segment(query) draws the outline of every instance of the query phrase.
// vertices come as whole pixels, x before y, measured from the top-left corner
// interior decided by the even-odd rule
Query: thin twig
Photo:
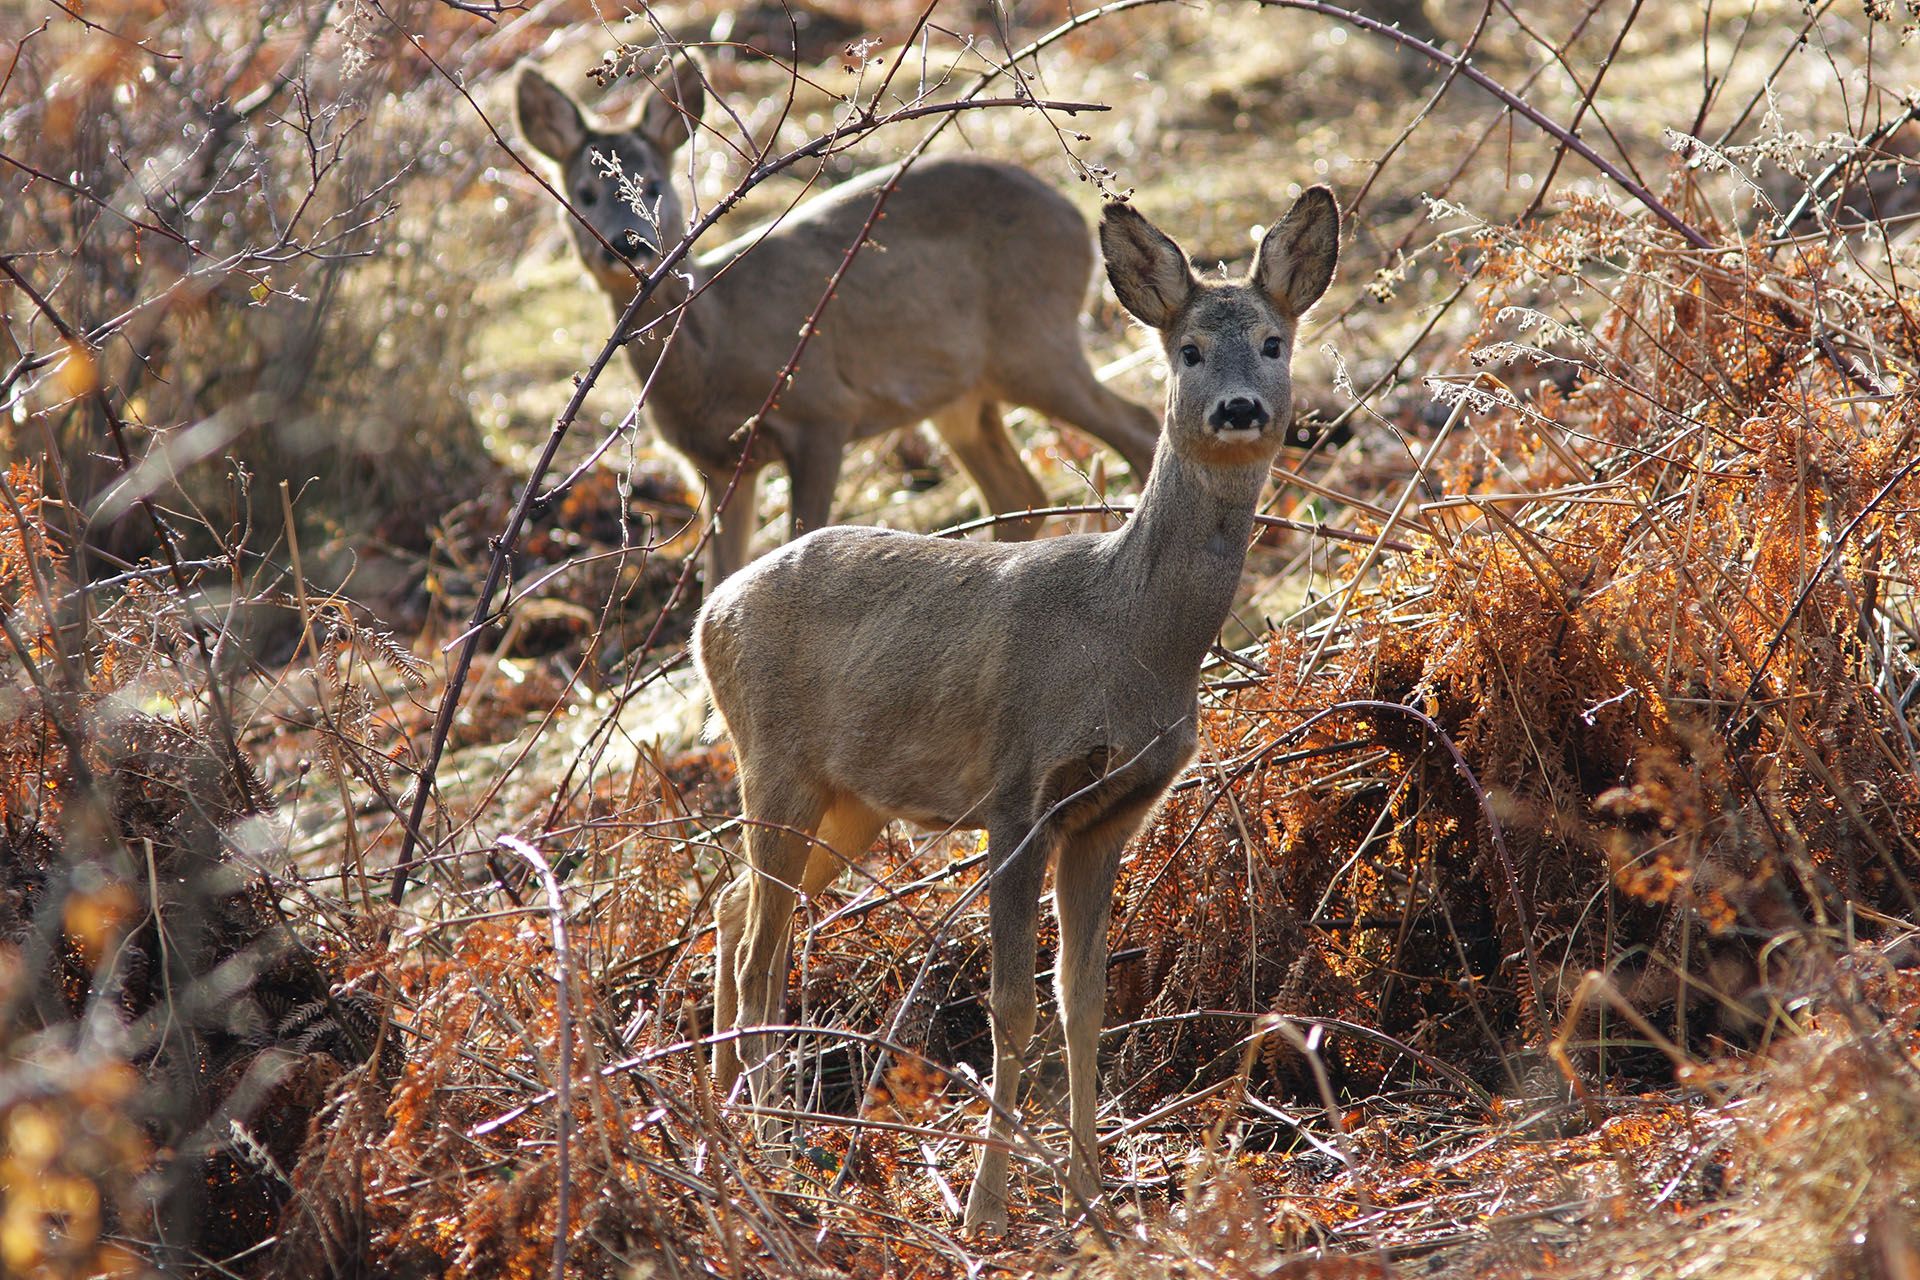
[[[930,536],[955,537],[1006,522],[1062,516],[1087,515],[1130,515],[1136,509],[1131,503],[1097,504],[1035,507],[996,513],[942,528]],[[1368,547],[1376,546],[1399,553],[1411,553],[1416,549],[1413,545],[1396,539],[1372,536],[1346,529],[1260,514],[1255,516],[1256,525],[1287,530]]]
[[[1573,132],[1525,101],[1461,56],[1450,55],[1426,41],[1379,20],[1318,0],[1255,0],[1265,7],[1297,9],[1333,17],[1417,51],[1438,65],[1460,68],[1460,73],[1502,102],[1508,109],[1527,120],[1590,163],[1694,247],[1711,250],[1714,242],[1686,221],[1618,165],[1606,159]]]

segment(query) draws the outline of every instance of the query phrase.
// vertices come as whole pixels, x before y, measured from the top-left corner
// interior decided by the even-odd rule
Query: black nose
[[[603,248],[602,253],[611,262],[651,257],[654,252],[654,247],[637,233],[632,231],[625,231],[609,237],[607,242],[610,248]]]
[[[1264,427],[1268,423],[1270,416],[1264,407],[1257,399],[1241,396],[1220,401],[1211,417],[1213,426],[1217,429],[1245,430]]]

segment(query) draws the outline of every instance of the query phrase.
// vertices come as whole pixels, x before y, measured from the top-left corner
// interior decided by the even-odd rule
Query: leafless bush
[[[309,1119],[334,1081],[371,1060],[390,1078],[399,1062],[373,1002],[342,987],[337,957],[291,930],[270,876],[286,836],[267,788],[236,738],[230,691],[196,656],[191,598],[137,575],[92,609],[46,517],[53,505],[34,466],[17,462],[0,479],[0,843],[0,1053],[0,1122],[9,1134],[4,1256],[9,1273],[60,1276],[121,1269],[137,1255],[161,1261],[245,1253],[271,1230]]]
[[[181,556],[223,547],[264,555],[278,539],[280,481],[290,482],[307,513],[309,565],[318,575],[368,543],[424,550],[428,493],[457,494],[485,470],[459,385],[446,375],[463,362],[476,258],[452,251],[489,206],[475,184],[482,167],[453,94],[397,33],[446,15],[438,5],[404,4],[385,17],[361,4],[244,5],[208,0],[156,17],[100,25],[55,14],[20,33],[0,95],[0,259],[4,259],[1,398],[12,448],[58,458],[65,529],[85,568],[135,559],[155,544],[151,522],[127,516],[142,497],[166,507]]]

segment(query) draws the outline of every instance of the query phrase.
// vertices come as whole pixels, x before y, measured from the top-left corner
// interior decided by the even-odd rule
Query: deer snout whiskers
[[[1259,399],[1246,396],[1235,396],[1219,400],[1209,416],[1209,425],[1216,431],[1234,430],[1239,431],[1264,429],[1271,419],[1271,415]]]

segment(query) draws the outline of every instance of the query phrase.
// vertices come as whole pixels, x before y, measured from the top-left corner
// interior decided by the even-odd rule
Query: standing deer
[[[849,268],[797,372],[759,428],[754,451],[710,548],[715,582],[745,564],[753,528],[756,472],[777,457],[791,478],[790,533],[828,525],[844,449],[852,442],[929,418],[995,514],[1043,506],[1045,495],[1006,433],[1000,405],[1023,404],[1112,444],[1142,477],[1152,460],[1157,424],[1149,411],[1106,390],[1092,373],[1080,341],[1078,319],[1094,266],[1086,225],[1070,202],[1029,173],[1001,163],[952,156],[921,161],[902,173],[870,240]],[[653,381],[647,411],[660,436],[701,474],[711,499],[724,489],[739,459],[738,432],[761,407],[834,273],[857,240],[889,171],[883,170],[804,203],[773,225],[695,258],[690,274],[669,277],[637,316],[627,355],[639,378]],[[520,132],[560,170],[580,259],[620,314],[633,297],[637,275],[687,224],[672,182],[672,158],[698,121],[705,95],[697,66],[676,58],[670,87],[650,91],[629,124],[606,125],[531,67],[520,72],[516,96]],[[1015,541],[1033,536],[1032,520],[997,524],[996,536]]]
[[[971,543],[851,526],[814,531],[756,562],[713,592],[695,623],[695,658],[738,757],[748,869],[718,901],[716,1026],[722,1030],[775,1024],[785,992],[796,894],[816,894],[893,819],[988,832],[994,1104],[965,1214],[968,1227],[995,1231],[1006,1223],[1009,1125],[1035,1020],[1036,900],[1050,860],[1060,935],[1057,980],[1070,1078],[1070,1189],[1087,1201],[1098,1194],[1095,1103],[1111,897],[1121,850],[1195,751],[1199,671],[1236,592],[1263,482],[1290,420],[1290,361],[1300,316],[1329,285],[1338,255],[1338,211],[1330,192],[1316,186],[1265,236],[1246,282],[1201,282],[1180,248],[1128,205],[1108,204],[1099,230],[1112,286],[1127,310],[1159,332],[1171,369],[1164,427],[1138,512],[1121,530],[1019,544]],[[776,1089],[767,1032],[716,1043],[715,1077],[729,1089],[745,1065],[756,1104],[769,1105]]]

